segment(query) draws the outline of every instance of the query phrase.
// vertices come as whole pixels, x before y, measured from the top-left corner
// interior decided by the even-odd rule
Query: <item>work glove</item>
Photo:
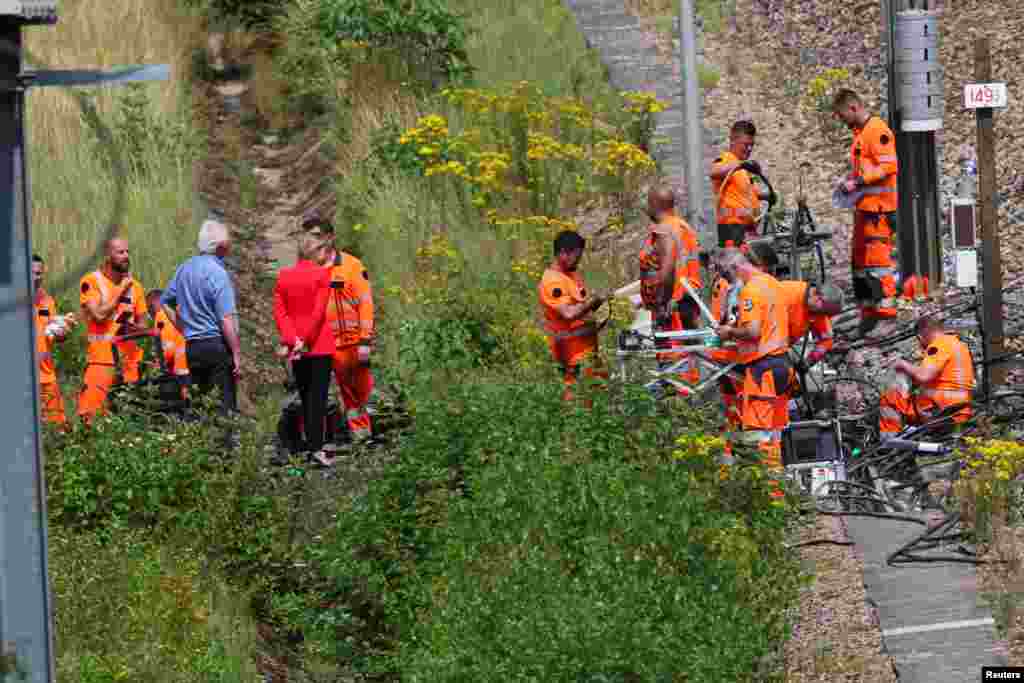
[[[740,169],[753,173],[757,175],[763,175],[759,162],[752,160],[746,160],[740,164]]]
[[[769,205],[774,206],[777,202],[778,198],[776,193],[772,190],[769,195],[768,200]]]

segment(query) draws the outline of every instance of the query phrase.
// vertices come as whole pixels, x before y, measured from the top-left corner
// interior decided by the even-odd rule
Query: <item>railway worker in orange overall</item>
[[[153,315],[155,335],[161,351],[158,363],[165,372],[176,377],[180,386],[182,400],[187,399],[187,387],[190,382],[190,374],[187,362],[186,347],[186,340],[166,310],[160,303],[160,298],[164,291],[160,289],[154,289],[147,293],[146,298],[148,307]]]
[[[82,277],[80,283],[80,302],[82,314],[86,322],[88,335],[87,359],[82,388],[78,402],[78,414],[86,422],[105,410],[108,390],[117,381],[118,363],[123,345],[115,343],[115,338],[124,335],[144,332],[147,312],[143,287],[131,277],[128,242],[121,238],[113,238],[105,244],[106,257],[101,268]]]
[[[953,406],[964,405],[953,417],[954,424],[960,424],[970,419],[972,412],[970,405],[975,381],[975,371],[972,356],[966,344],[955,336],[944,332],[941,321],[933,317],[925,317],[918,320],[916,330],[918,340],[924,350],[922,363],[916,366],[902,359],[896,361],[892,368],[896,374],[884,388],[880,404],[880,436],[884,439],[895,435],[907,425],[920,424],[931,416]],[[916,396],[911,393],[912,385],[918,389]]]
[[[641,297],[651,312],[656,331],[677,331],[701,328],[699,308],[683,287],[684,278],[695,291],[699,291],[701,284],[698,238],[694,230],[676,213],[674,193],[669,188],[659,187],[649,191],[647,213],[652,222],[652,230],[640,253],[641,279],[652,282],[646,289],[642,284]],[[674,259],[672,264],[660,269],[660,250],[665,246],[657,243],[663,233],[669,236]],[[684,383],[696,384],[701,376],[696,362],[686,362],[679,376]],[[658,316],[656,291],[660,288],[672,290],[668,310]],[[691,360],[685,351],[659,355],[658,360],[663,364]],[[684,343],[680,340],[663,345],[670,348],[682,349]],[[655,282],[658,277],[672,279]],[[645,290],[649,295],[644,299]]]
[[[326,254],[326,264],[331,270],[331,294],[328,300],[327,319],[335,335],[336,349],[333,358],[333,367],[344,407],[348,430],[354,442],[364,441],[372,437],[372,425],[367,406],[375,383],[369,362],[375,336],[373,297],[368,272],[361,260],[330,245]]]
[[[544,272],[537,288],[540,308],[539,321],[548,338],[549,348],[554,359],[562,369],[565,388],[562,396],[566,402],[574,399],[573,389],[581,375],[594,379],[598,378],[607,379],[608,375],[601,365],[598,353],[598,329],[591,314],[608,299],[608,295],[595,295],[589,291],[578,269],[585,247],[585,238],[573,231],[561,231],[554,240],[554,260]]]
[[[741,431],[730,438],[733,456],[759,456],[759,461],[770,472],[779,473],[783,470],[781,456],[781,432],[788,424],[787,400],[785,392],[793,377],[792,366],[787,355],[789,323],[787,310],[779,283],[774,277],[758,271],[738,249],[726,249],[720,258],[720,265],[730,280],[741,283],[736,302],[737,319],[735,324],[720,325],[718,333],[722,341],[736,341],[737,362],[742,366],[743,378],[740,403]],[[784,494],[774,480],[773,498],[781,498]]]
[[[34,293],[34,316],[36,331],[36,347],[39,371],[40,401],[43,421],[57,425],[66,426],[67,422],[63,400],[54,365],[53,352],[55,345],[64,341],[70,329],[76,322],[74,315],[60,316],[55,300],[46,290],[43,283],[46,269],[43,259],[35,253],[32,258],[32,273]]]
[[[891,219],[898,207],[897,177],[898,167],[894,133],[881,118],[869,114],[859,96],[852,91],[843,89],[833,99],[833,114],[850,128],[854,135],[850,150],[852,169],[842,184],[843,192],[857,196],[851,249],[854,292],[861,311],[861,333],[865,334],[871,331],[881,319],[895,318],[898,312],[894,305],[897,294]]]
[[[761,169],[759,163],[750,159],[756,136],[756,127],[752,121],[741,120],[734,123],[730,131],[730,147],[714,160],[710,173],[713,191],[718,200],[717,207],[718,241],[719,247],[737,247],[756,234],[755,219],[761,200],[769,200],[770,196],[767,191],[757,189],[751,179],[750,172],[760,175]]]

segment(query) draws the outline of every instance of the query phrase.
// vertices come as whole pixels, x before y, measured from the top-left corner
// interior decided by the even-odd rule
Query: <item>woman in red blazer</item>
[[[330,269],[324,267],[329,244],[323,237],[306,234],[300,238],[297,263],[293,267],[280,269],[274,292],[274,317],[282,343],[290,350],[293,372],[303,408],[303,422],[306,439],[306,447],[313,459],[323,466],[329,466],[334,463],[322,450],[325,438],[324,431],[335,341],[333,332],[325,317],[330,291]]]

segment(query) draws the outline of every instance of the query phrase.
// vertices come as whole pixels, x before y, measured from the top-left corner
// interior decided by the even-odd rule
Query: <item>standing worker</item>
[[[32,258],[32,269],[34,296],[34,316],[36,328],[36,346],[39,369],[40,397],[43,421],[53,424],[65,426],[67,422],[62,395],[55,371],[53,356],[54,345],[64,341],[69,330],[76,322],[73,314],[60,316],[55,302],[45,289],[43,282],[46,270],[44,260],[39,256],[34,254]]]
[[[738,247],[748,239],[756,235],[755,219],[762,199],[774,204],[775,198],[765,190],[758,190],[751,181],[750,173],[761,175],[760,163],[749,158],[755,143],[756,127],[752,121],[742,120],[734,123],[730,131],[730,148],[714,160],[710,173],[713,190],[717,198],[718,243],[720,247]]]
[[[333,356],[333,369],[345,410],[345,417],[350,435],[355,443],[372,438],[372,424],[367,405],[374,386],[370,360],[375,335],[373,298],[368,272],[361,260],[331,245],[328,250],[327,263],[330,267],[330,280],[331,294],[327,306],[327,319],[335,339],[335,348]]]
[[[190,375],[187,361],[186,340],[161,304],[160,299],[163,293],[162,289],[154,289],[147,293],[146,297],[147,305],[153,313],[155,336],[160,348],[159,365],[168,374],[172,375],[177,379],[180,389],[181,399],[187,400],[187,387],[190,381]]]
[[[578,270],[585,246],[585,239],[575,231],[562,231],[555,238],[553,248],[555,260],[544,272],[538,287],[538,295],[541,312],[540,322],[549,339],[549,348],[554,359],[562,369],[564,386],[563,400],[570,401],[574,398],[573,388],[582,374],[590,378],[607,378],[607,373],[599,367],[598,344],[598,329],[591,315],[610,297],[603,295],[588,295],[586,285]]]
[[[923,317],[918,320],[915,331],[919,342],[924,351],[922,363],[916,366],[902,359],[897,360],[891,369],[898,375],[888,382],[881,395],[879,428],[881,439],[894,436],[906,425],[918,425],[940,412],[958,405],[965,406],[953,415],[953,423],[958,425],[968,420],[972,414],[970,404],[975,381],[975,371],[972,356],[966,344],[954,335],[945,333],[940,320],[934,317]],[[920,388],[917,396],[911,396],[911,384]]]
[[[771,472],[781,473],[783,469],[781,457],[781,432],[788,424],[788,406],[785,391],[792,379],[793,370],[787,355],[789,322],[779,283],[771,276],[757,270],[738,249],[725,249],[720,258],[721,267],[731,281],[742,283],[737,298],[737,322],[733,325],[721,325],[717,332],[722,341],[735,341],[737,346],[737,362],[741,364],[743,379],[740,404],[741,432],[733,437],[732,452],[735,456],[759,454],[761,463]],[[778,498],[784,495],[774,480],[772,496]]]
[[[833,114],[850,128],[854,136],[850,151],[852,169],[841,184],[841,190],[855,199],[854,229],[851,247],[853,287],[861,312],[860,332],[865,335],[876,326],[879,320],[895,318],[898,312],[895,306],[897,293],[891,218],[898,208],[897,178],[898,168],[894,134],[882,119],[867,112],[860,97],[853,91],[844,89],[838,92],[833,101]]]
[[[655,332],[677,331],[701,328],[699,307],[683,286],[683,279],[697,292],[701,286],[698,237],[695,232],[675,211],[675,197],[671,189],[663,187],[649,191],[647,212],[652,222],[652,231],[640,252],[641,280],[649,280],[647,306],[651,311]],[[690,363],[681,370],[680,377],[684,383],[695,384],[699,381],[699,369],[695,363]],[[660,235],[667,235],[671,243],[670,251],[674,254],[673,263],[661,268],[661,251],[665,246]],[[658,315],[657,292],[670,289],[672,295],[667,310]],[[658,360],[665,364],[689,358],[685,351],[670,354],[659,354]],[[684,346],[681,340],[664,344],[665,347],[680,348]],[[672,282],[650,281],[654,278],[671,278]],[[641,296],[643,301],[645,288],[642,283]]]
[[[328,242],[323,236],[306,233],[300,237],[297,262],[293,267],[281,269],[274,290],[274,318],[282,343],[291,350],[292,369],[303,410],[303,430],[305,434],[305,449],[313,460],[323,466],[331,466],[333,461],[323,450],[326,434],[326,422],[332,363],[336,347],[335,337],[327,320],[327,307],[331,292],[331,272],[325,267]]]
[[[86,422],[105,410],[107,395],[110,387],[116,382],[119,359],[123,375],[128,375],[127,363],[138,363],[138,355],[127,360],[120,355],[124,345],[119,343],[119,337],[143,332],[147,310],[143,287],[131,277],[128,241],[115,237],[105,243],[106,258],[101,268],[82,277],[80,283],[80,306],[87,325],[88,336],[87,359],[82,388],[78,401],[78,414]],[[137,378],[137,364],[134,372]]]
[[[171,320],[186,339],[186,357],[193,385],[202,393],[216,386],[220,393],[220,413],[225,419],[237,412],[237,381],[241,374],[241,355],[235,290],[223,261],[230,252],[231,240],[227,226],[217,221],[207,220],[200,227],[197,243],[199,253],[179,266],[160,298],[161,306],[172,310],[176,315]],[[225,445],[230,451],[238,445],[237,435],[229,425],[224,432]]]

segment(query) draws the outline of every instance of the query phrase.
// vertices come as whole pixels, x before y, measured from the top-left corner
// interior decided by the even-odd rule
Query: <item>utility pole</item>
[[[978,185],[978,204],[982,238],[983,313],[982,317],[985,366],[985,392],[991,391],[993,385],[1006,383],[1006,365],[1000,362],[990,368],[988,361],[1002,356],[1004,349],[1003,302],[1002,268],[998,228],[998,217],[995,204],[996,182],[995,147],[992,107],[978,107],[976,111],[977,123]],[[988,84],[992,76],[989,38],[978,38],[975,44],[975,77],[978,84]]]
[[[695,11],[693,0],[680,0],[680,59],[682,78],[682,104],[683,124],[684,178],[687,191],[687,219],[698,232],[702,249],[708,250],[717,244],[716,229],[706,212],[704,190],[702,118],[696,51]]]
[[[51,25],[57,22],[56,0],[1,0],[0,5],[0,338],[4,338],[5,352],[0,355],[0,376],[5,379],[0,395],[0,423],[7,447],[3,452],[4,472],[0,482],[0,680],[54,683],[52,607],[48,584],[46,491],[41,450],[38,371],[30,265],[32,250],[30,223],[31,211],[25,136],[25,90],[34,85],[76,85],[133,80],[165,80],[169,73],[167,65],[112,73],[92,70],[23,72],[22,27],[33,25]]]

